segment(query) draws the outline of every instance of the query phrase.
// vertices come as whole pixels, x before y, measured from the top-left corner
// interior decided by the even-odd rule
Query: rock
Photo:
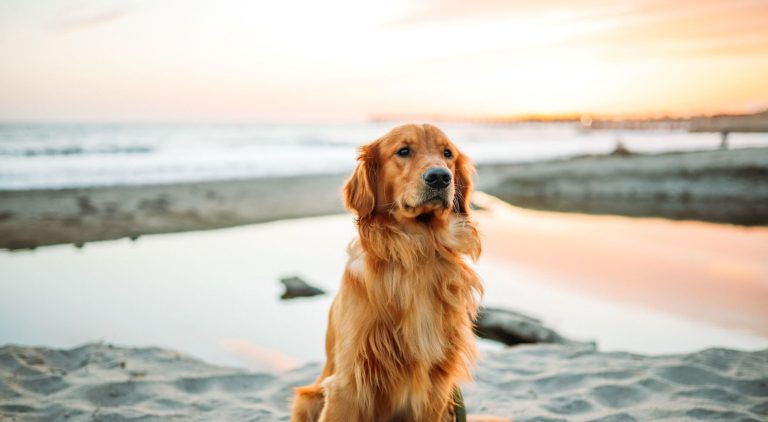
[[[526,316],[516,312],[502,309],[482,307],[479,311],[475,327],[475,332],[479,337],[500,342],[509,346],[524,343],[551,343],[568,344],[573,342],[563,337],[553,330],[543,325],[540,320]]]
[[[323,290],[310,285],[299,277],[293,276],[291,277],[283,278],[279,281],[285,286],[286,290],[280,298],[285,300],[301,297],[310,297],[325,294]]]

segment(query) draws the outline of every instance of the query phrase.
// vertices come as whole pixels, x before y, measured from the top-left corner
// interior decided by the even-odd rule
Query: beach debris
[[[129,376],[132,378],[139,378],[146,377],[147,375],[147,371],[137,370],[131,370],[133,371],[128,371]]]
[[[475,326],[475,332],[479,337],[500,342],[508,346],[526,343],[550,343],[569,344],[574,342],[563,337],[553,330],[545,326],[542,321],[510,310],[483,307],[479,311]]]
[[[296,276],[280,278],[280,282],[284,285],[286,290],[280,298],[286,300],[301,297],[310,297],[325,294],[325,291],[309,284],[302,279]]]

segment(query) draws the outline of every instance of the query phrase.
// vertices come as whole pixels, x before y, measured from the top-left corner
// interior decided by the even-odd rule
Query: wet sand
[[[768,148],[749,148],[748,149],[675,152],[656,154],[635,154],[629,153],[579,157],[554,161],[486,166],[480,169],[481,189],[516,205],[534,209],[594,214],[609,214],[642,217],[660,217],[678,220],[692,220],[734,224],[749,226],[768,225]]]
[[[348,174],[318,174],[283,177],[142,186],[133,185],[16,191],[0,191],[0,248],[17,249],[64,243],[82,244],[87,242],[162,233],[212,229],[284,219],[343,213],[339,191]],[[516,204],[532,208],[564,211],[687,219],[750,225],[768,224],[768,148],[621,156],[595,156],[548,162],[478,166],[477,188]]]
[[[346,176],[338,174],[282,177],[144,186],[116,186],[18,191],[0,191],[0,248],[22,249],[55,244],[69,243],[80,244],[95,241],[137,237],[150,234],[205,230],[271,221],[343,212],[339,192]]]

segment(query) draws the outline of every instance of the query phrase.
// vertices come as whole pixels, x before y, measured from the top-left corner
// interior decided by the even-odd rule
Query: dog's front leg
[[[451,411],[449,402],[443,406],[438,407],[440,408],[427,410],[420,415],[419,417],[415,418],[415,421],[422,422],[455,422],[455,414]]]
[[[454,410],[455,403],[454,400],[455,383],[442,370],[434,370],[429,374],[432,381],[432,386],[427,396],[426,404],[416,416],[413,421],[420,422],[452,422],[456,420]]]
[[[366,400],[360,400],[354,389],[336,382],[332,382],[325,387],[326,391],[325,405],[320,415],[319,422],[369,422],[374,420],[373,410],[370,407],[371,402]]]

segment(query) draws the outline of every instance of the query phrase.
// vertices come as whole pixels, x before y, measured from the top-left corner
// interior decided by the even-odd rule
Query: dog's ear
[[[358,158],[358,163],[352,175],[347,181],[343,189],[343,195],[346,207],[350,210],[356,212],[359,220],[365,219],[373,214],[376,206],[376,182],[377,160],[375,147],[371,144],[360,147]]]
[[[454,177],[455,191],[453,205],[453,212],[460,214],[468,214],[470,209],[470,194],[472,190],[472,176],[475,171],[474,167],[466,155],[462,154],[458,154],[455,165],[455,173]]]

